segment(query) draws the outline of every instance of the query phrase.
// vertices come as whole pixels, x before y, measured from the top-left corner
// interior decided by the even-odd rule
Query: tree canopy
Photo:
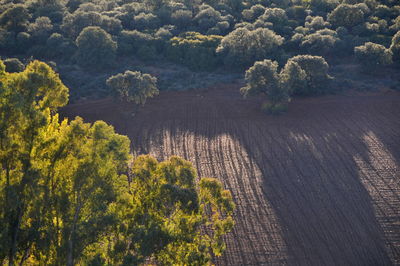
[[[91,26],[83,29],[77,38],[76,42],[78,49],[78,61],[81,66],[98,68],[107,66],[112,64],[116,54],[117,47],[117,43],[113,41],[111,35],[99,27]]]
[[[147,99],[155,96],[159,94],[159,91],[157,87],[157,78],[152,76],[149,74],[143,74],[139,72],[127,71],[125,73],[121,73],[111,77],[107,81],[107,85],[118,94],[121,99],[138,104],[144,105]]]
[[[230,192],[224,190],[221,183],[213,178],[199,178],[191,163],[178,157],[173,157],[161,163],[150,156],[140,156],[133,159],[130,153],[130,142],[127,137],[117,134],[113,127],[100,120],[92,124],[86,123],[79,117],[71,121],[58,118],[57,109],[68,102],[68,89],[61,81],[58,75],[46,64],[38,61],[30,62],[22,72],[8,73],[0,60],[0,222],[0,261],[11,265],[20,264],[84,265],[103,264],[124,265],[150,261],[165,264],[190,264],[203,265],[209,263],[213,256],[220,256],[225,248],[223,236],[232,229],[234,204]],[[207,234],[202,232],[207,227]]]

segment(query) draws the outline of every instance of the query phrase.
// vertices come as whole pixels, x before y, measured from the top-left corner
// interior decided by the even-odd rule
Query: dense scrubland
[[[116,0],[0,0],[0,225],[0,264],[18,265],[119,265],[158,264],[162,265],[253,264],[382,264],[399,263],[398,209],[399,205],[398,137],[399,133],[398,115],[400,80],[400,3],[396,0]],[[343,94],[325,108],[315,96]],[[66,108],[61,118],[57,112],[69,102],[76,104]],[[358,99],[355,92],[369,93],[368,97]],[[191,91],[197,88],[215,88],[210,91]],[[317,113],[328,119],[323,122]]]
[[[267,107],[284,108],[291,96],[319,94],[336,90],[351,83],[351,79],[341,80],[327,74],[331,66],[343,61],[362,64],[365,72],[374,73],[385,66],[393,66],[399,63],[400,54],[400,4],[394,0],[268,0],[178,1],[166,0],[118,1],[96,0],[42,0],[18,1],[2,0],[0,7],[0,48],[3,59],[17,57],[25,64],[34,58],[47,61],[60,72],[63,80],[71,90],[71,100],[90,97],[103,97],[112,93],[112,89],[106,84],[106,80],[113,75],[127,71],[147,73],[157,77],[159,89],[186,89],[194,87],[204,87],[220,82],[230,82],[239,78],[258,61],[269,60],[273,62],[257,63],[259,71],[269,71],[275,78],[268,84],[264,84],[256,77],[267,73],[249,74],[249,84],[265,87],[261,93],[273,98]],[[5,63],[10,71],[22,70],[23,64],[14,59],[7,59]],[[394,80],[387,86],[399,88],[399,80]]]

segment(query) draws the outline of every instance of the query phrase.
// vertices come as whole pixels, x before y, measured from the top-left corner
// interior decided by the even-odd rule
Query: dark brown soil
[[[267,264],[314,265],[381,265],[400,264],[400,93],[394,92],[347,96],[331,96],[297,99],[291,103],[287,114],[279,116],[269,116],[261,113],[259,99],[243,100],[238,92],[238,85],[228,85],[204,90],[181,92],[164,92],[158,97],[151,100],[133,116],[131,106],[108,99],[71,105],[62,111],[69,117],[79,115],[90,121],[102,119],[115,126],[118,132],[130,136],[135,154],[149,153],[161,160],[173,155],[179,155],[191,161],[198,170],[201,177],[209,176],[218,177],[233,194],[237,205],[235,230],[227,237],[227,249],[224,256],[216,260],[216,264],[227,265],[262,265]]]

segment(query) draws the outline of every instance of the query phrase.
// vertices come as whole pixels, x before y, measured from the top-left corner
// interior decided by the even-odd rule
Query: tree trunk
[[[74,257],[73,253],[74,247],[74,240],[76,228],[76,226],[78,219],[81,207],[82,207],[82,203],[79,196],[78,195],[77,204],[77,205],[75,209],[74,218],[72,226],[72,228],[69,240],[68,241],[68,247],[67,262],[67,266],[73,266],[74,264]]]
[[[22,216],[22,212],[21,207],[19,207],[17,213],[18,213],[17,218],[17,220],[15,224],[11,224],[11,227],[14,229],[12,234],[12,238],[11,247],[9,251],[9,266],[14,266],[14,260],[16,252],[18,235],[19,231],[20,223]]]

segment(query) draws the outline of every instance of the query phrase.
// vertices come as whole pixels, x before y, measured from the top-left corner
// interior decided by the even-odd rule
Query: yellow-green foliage
[[[231,230],[234,224],[232,217],[234,205],[230,192],[223,189],[222,184],[215,178],[202,178],[196,185],[197,175],[191,163],[178,157],[174,156],[163,162],[159,162],[148,154],[135,159],[131,169],[131,181],[129,190],[121,200],[119,207],[117,211],[120,220],[126,222],[117,226],[115,233],[115,237],[119,236],[119,242],[113,246],[112,252],[118,258],[126,257],[124,259],[131,262],[140,262],[151,256],[157,261],[165,265],[204,265],[210,262],[212,253],[217,256],[221,255],[225,247],[221,237]],[[200,228],[207,229],[200,233]],[[103,256],[108,258],[106,251]],[[206,211],[211,209],[211,214]]]
[[[98,241],[99,236],[103,235],[113,223],[112,216],[108,210],[110,203],[116,200],[119,190],[118,185],[122,179],[120,173],[126,170],[129,156],[129,141],[127,137],[115,134],[114,129],[103,122],[97,122],[92,125],[86,124],[79,118],[71,122],[64,120],[60,123],[56,110],[68,102],[68,89],[63,84],[56,73],[47,65],[37,60],[28,65],[24,71],[19,73],[6,73],[2,63],[0,79],[1,84],[0,97],[0,163],[0,224],[5,225],[0,228],[0,261],[7,261],[11,264],[25,260],[29,264],[73,265],[79,260],[86,247]]]
[[[198,186],[196,171],[190,163],[176,156],[160,163],[150,156],[140,156],[130,164],[131,157],[129,153],[130,141],[126,136],[116,134],[113,128],[101,120],[89,125],[80,118],[71,121],[65,119],[60,122],[57,109],[65,105],[68,99],[68,89],[64,86],[59,77],[48,65],[38,61],[31,62],[24,71],[17,73],[6,73],[4,63],[0,60],[0,256],[0,262],[12,265],[19,263],[29,265],[122,265],[132,265],[151,260],[164,265],[202,265],[210,263],[212,253],[219,256],[225,247],[221,237],[233,228],[232,214],[234,206],[230,193],[222,188],[221,183],[215,179],[201,179]],[[206,234],[201,234],[200,228],[209,228]],[[211,214],[205,210],[212,209]]]

